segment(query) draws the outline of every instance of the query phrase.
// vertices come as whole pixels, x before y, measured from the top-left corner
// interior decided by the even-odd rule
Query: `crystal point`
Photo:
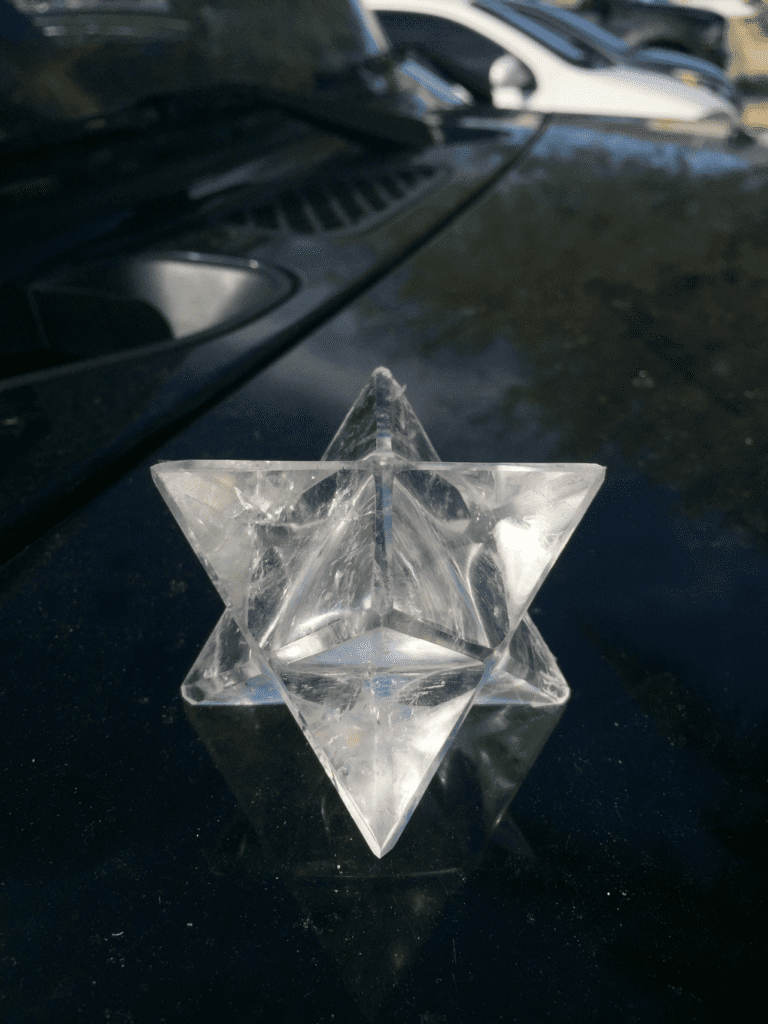
[[[521,700],[556,703],[553,690],[520,679],[520,663],[539,651],[539,669],[554,661],[528,618],[520,628],[526,609],[602,482],[603,467],[579,464],[487,465],[440,462],[403,389],[383,367],[373,373],[319,463],[189,461],[153,466],[153,478],[228,608],[182,689],[188,700],[207,703],[256,703],[278,692],[291,711],[375,855],[383,856],[396,842],[480,690],[516,683]]]
[[[345,418],[323,456],[324,460],[355,460],[390,453],[396,457],[418,461],[440,461],[438,456],[421,424],[405,396],[405,388],[397,383],[388,368],[378,367],[373,373]]]

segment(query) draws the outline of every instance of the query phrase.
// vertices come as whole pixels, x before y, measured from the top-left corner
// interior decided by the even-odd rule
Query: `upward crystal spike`
[[[348,413],[323,456],[323,460],[356,460],[387,452],[399,457],[416,461],[439,461],[439,457],[405,395],[405,388],[397,383],[388,369],[379,366],[373,373]]]
[[[484,682],[503,669],[512,638],[532,598],[603,481],[603,467],[583,464],[491,465],[441,463],[402,389],[385,368],[375,370],[319,463],[189,461],[153,466],[154,480],[224,600],[230,617],[217,631],[245,644],[262,685],[278,688],[375,855],[382,856],[393,847]],[[242,680],[233,690],[233,700],[249,699]]]

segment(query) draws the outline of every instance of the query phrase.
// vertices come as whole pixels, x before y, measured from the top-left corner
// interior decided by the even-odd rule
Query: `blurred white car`
[[[534,20],[498,0],[367,0],[394,46],[409,47],[427,57],[444,75],[454,78],[479,98],[490,99],[496,108],[690,122],[720,120],[736,124],[740,118],[737,105],[704,84],[692,85],[664,73],[644,68],[632,61],[631,52],[612,56],[585,41]]]
[[[711,11],[718,14],[727,19],[734,18],[745,18],[753,16],[759,8],[759,3],[750,3],[750,0],[669,0],[674,6],[683,6]]]

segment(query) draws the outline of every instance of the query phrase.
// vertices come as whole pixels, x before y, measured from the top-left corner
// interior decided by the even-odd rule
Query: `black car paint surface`
[[[742,1013],[758,978],[765,812],[766,695],[763,687],[768,583],[765,456],[766,173],[749,155],[555,120],[512,150],[517,162],[439,231],[271,359],[267,367],[144,452],[7,564],[3,576],[6,828],[14,838],[2,853],[6,901],[3,1012],[10,1021],[198,1021],[246,1019],[357,1022],[363,1009],[397,1021],[706,1021],[721,995]],[[596,461],[608,465],[608,481],[536,601],[533,614],[573,688],[572,704],[511,810],[532,854],[493,861],[459,888],[426,929],[429,883],[376,894],[347,878],[324,881],[323,914],[299,909],[279,879],[249,876],[235,850],[224,872],[220,849],[236,804],[181,714],[178,686],[220,613],[220,602],[151,485],[149,464],[179,458],[317,459],[371,370],[382,363],[400,380],[442,458],[475,461]]]

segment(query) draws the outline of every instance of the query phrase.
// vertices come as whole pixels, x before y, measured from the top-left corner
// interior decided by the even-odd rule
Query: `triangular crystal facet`
[[[604,469],[591,465],[486,465],[441,463],[400,387],[387,370],[376,369],[321,461],[315,463],[203,462],[165,463],[152,468],[156,482],[190,542],[215,583],[267,686],[277,686],[375,854],[382,857],[397,839],[473,701],[487,664],[508,673],[515,630],[544,578],[601,484]],[[238,676],[232,693],[246,684]],[[224,701],[228,683],[216,691]]]

